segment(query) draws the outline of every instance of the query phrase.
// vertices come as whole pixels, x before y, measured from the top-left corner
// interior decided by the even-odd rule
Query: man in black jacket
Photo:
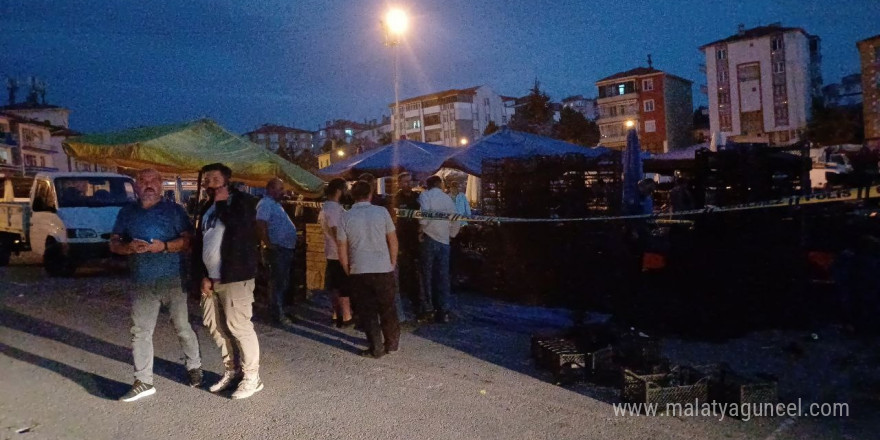
[[[204,324],[220,349],[225,368],[224,375],[218,383],[210,387],[210,392],[220,392],[230,387],[240,379],[237,389],[232,395],[233,400],[247,398],[264,388],[259,376],[259,343],[251,320],[258,256],[255,199],[249,195],[230,188],[231,170],[223,164],[217,163],[202,167],[203,185],[210,199],[200,211],[194,255],[196,278],[201,280],[202,307]]]

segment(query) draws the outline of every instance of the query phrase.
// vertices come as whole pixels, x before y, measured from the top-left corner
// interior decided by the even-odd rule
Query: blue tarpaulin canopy
[[[623,152],[623,156],[622,160],[623,164],[623,205],[624,211],[628,214],[639,213],[639,208],[641,196],[639,193],[638,182],[644,178],[643,163],[643,157],[636,129],[629,129],[627,136],[626,146]]]
[[[568,154],[576,154],[597,158],[611,152],[607,147],[585,147],[546,137],[512,130],[505,127],[499,131],[482,139],[468,147],[457,151],[443,166],[458,169],[476,176],[482,176],[482,162],[486,159],[521,158],[536,156],[560,156]]]
[[[404,171],[411,172],[418,180],[431,175],[439,170],[444,162],[457,151],[457,149],[443,146],[409,140],[401,140],[363,153],[333,164],[317,171],[319,175],[327,178],[340,177],[353,180],[363,173],[370,173],[377,177],[389,176]]]

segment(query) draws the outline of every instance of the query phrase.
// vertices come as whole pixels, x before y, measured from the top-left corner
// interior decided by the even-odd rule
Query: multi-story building
[[[825,105],[829,107],[853,107],[861,105],[862,101],[862,82],[860,74],[853,74],[843,77],[840,83],[834,83],[826,85],[822,88],[822,94]]]
[[[593,121],[598,120],[598,106],[595,98],[585,98],[581,95],[574,95],[566,98],[562,100],[562,108],[570,108],[582,114],[587,119]]]
[[[880,35],[857,42],[857,46],[860,54],[864,120],[865,142],[867,146],[880,149]]]
[[[597,122],[600,129],[600,145],[612,148],[623,148],[626,143],[626,135],[630,126],[637,128],[642,150],[654,153],[663,153],[674,149],[685,148],[691,145],[693,104],[692,99],[692,82],[685,79],[654,68],[649,65],[614,74],[597,81],[599,116]]]
[[[705,54],[711,130],[737,142],[766,143],[773,145],[788,145],[802,140],[810,115],[813,98],[821,96],[820,51],[820,38],[809,34],[801,28],[785,27],[778,23],[746,30],[741,24],[736,34],[701,46],[700,50]]]
[[[295,154],[303,150],[311,150],[313,147],[313,133],[309,131],[301,129],[279,125],[269,124],[263,124],[260,128],[244,134],[250,141],[262,146],[273,152],[285,151]]]
[[[326,121],[323,127],[319,128],[314,134],[313,143],[316,149],[322,150],[327,141],[337,145],[354,143],[360,133],[371,128],[368,124],[355,122],[348,120],[339,119],[331,121]]]
[[[26,118],[9,112],[0,112],[0,170],[20,174],[31,175],[43,171],[60,171],[93,170],[94,165],[78,162],[67,156],[62,147],[62,142],[68,138],[79,134],[67,128],[54,125],[43,121]]]
[[[392,126],[396,125],[400,134],[405,135],[407,139],[449,146],[460,146],[465,145],[481,137],[490,121],[499,126],[505,125],[509,121],[510,111],[505,105],[501,96],[497,94],[488,86],[478,86],[465,89],[453,89],[406,99],[399,102],[400,106],[395,112],[393,103],[389,105],[392,111]]]

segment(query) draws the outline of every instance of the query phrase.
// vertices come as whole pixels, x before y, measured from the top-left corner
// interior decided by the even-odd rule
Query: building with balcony
[[[81,169],[76,161],[67,156],[62,147],[62,142],[68,138],[79,134],[65,127],[58,126],[42,121],[25,118],[9,112],[0,112],[0,170],[18,174],[31,175],[43,171],[69,171]],[[93,165],[89,165],[88,170],[93,169]]]
[[[789,145],[802,140],[810,115],[813,98],[821,96],[822,80],[820,70],[820,38],[809,34],[801,28],[785,27],[778,23],[746,30],[741,24],[736,34],[704,45],[699,48],[705,55],[711,131],[737,142]]]
[[[868,147],[880,148],[880,34],[858,42],[857,47],[859,51],[861,64],[862,98],[864,119],[865,143]]]
[[[291,154],[295,154],[303,150],[311,150],[313,147],[313,134],[311,131],[279,125],[269,124],[264,124],[257,129],[244,134],[252,142],[258,144],[273,152],[286,151]]]
[[[692,139],[692,116],[693,112],[692,91],[692,82],[685,79],[654,68],[649,65],[614,74],[597,81],[598,95],[597,103],[599,112],[597,123],[600,129],[600,145],[612,148],[621,148],[625,146],[629,122],[637,129],[642,149],[654,153],[661,153],[690,146]]]
[[[481,137],[490,121],[499,126],[506,125],[512,112],[503,99],[488,86],[478,86],[465,89],[453,89],[401,100],[399,108],[395,109],[393,103],[389,105],[392,111],[392,127],[396,125],[399,133],[412,140],[454,147],[468,144]]]
[[[368,130],[372,127],[365,123],[359,123],[354,121],[341,119],[337,119],[332,121],[328,121],[314,133],[313,144],[318,151],[323,151],[325,145],[329,142],[333,145],[353,144],[358,139],[360,139],[359,135],[363,132]]]

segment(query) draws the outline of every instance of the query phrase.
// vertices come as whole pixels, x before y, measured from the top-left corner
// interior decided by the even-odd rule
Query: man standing
[[[184,210],[176,204],[161,197],[162,180],[158,172],[152,168],[138,172],[134,187],[140,201],[124,207],[118,212],[110,242],[110,249],[114,254],[127,255],[131,274],[130,294],[132,302],[131,318],[132,322],[131,333],[135,381],[132,387],[120,400],[130,402],[155,393],[152,370],[154,357],[152,337],[162,303],[168,304],[170,315],[184,353],[190,386],[197,387],[203,383],[198,339],[188,320],[187,297],[183,282],[184,277],[183,256],[190,248],[192,226]]]
[[[410,218],[401,219],[396,216],[394,217],[400,248],[400,254],[398,260],[400,265],[397,269],[398,278],[397,289],[398,314],[401,321],[405,323],[406,319],[400,297],[406,294],[414,305],[418,302],[420,290],[418,272],[419,244],[419,226],[417,220]],[[398,190],[394,198],[394,207],[400,209],[419,210],[418,194],[412,188],[412,176],[408,171],[398,174],[397,180]]]
[[[346,281],[346,274],[339,260],[339,254],[337,241],[338,231],[342,223],[342,218],[345,211],[339,202],[346,189],[345,179],[337,178],[330,181],[325,189],[327,200],[323,205],[318,220],[324,235],[324,250],[326,261],[326,266],[324,282],[324,288],[331,294],[332,312],[335,319],[336,326],[340,328],[348,327],[353,325],[349,291],[344,285]]]
[[[209,198],[200,215],[197,234],[198,239],[195,251],[196,273],[201,281],[203,321],[220,350],[225,369],[222,379],[209,388],[211,392],[220,392],[232,386],[235,381],[241,380],[231,398],[236,399],[246,398],[263,389],[259,374],[259,345],[252,321],[253,290],[258,258],[257,246],[255,201],[252,196],[230,188],[231,170],[223,164],[217,163],[202,167],[203,185]]]
[[[420,312],[419,320],[426,321],[431,319],[432,312],[437,322],[446,323],[450,321],[451,296],[450,273],[450,239],[458,234],[460,227],[460,222],[456,221],[428,219],[419,219],[420,229],[420,257],[422,286]],[[450,214],[456,214],[454,202],[443,190],[443,179],[438,176],[430,176],[426,182],[427,190],[420,195],[419,202],[422,211],[429,211]]]
[[[290,284],[291,270],[294,260],[294,251],[297,239],[296,228],[292,221],[279,202],[284,192],[283,182],[277,178],[269,181],[266,186],[266,195],[257,205],[256,223],[261,246],[265,252],[271,275],[270,286],[272,306],[278,323],[284,326],[290,326],[294,323],[286,315],[284,311],[284,300]]]
[[[386,209],[370,204],[372,192],[369,182],[359,181],[352,186],[351,193],[355,201],[351,209],[343,214],[342,225],[338,230],[339,260],[349,277],[349,288],[356,307],[361,326],[365,331],[369,348],[361,353],[364,356],[378,358],[387,353],[392,353],[398,350],[400,331],[398,318],[394,307],[395,287],[393,271],[397,261],[398,245],[394,224]]]

